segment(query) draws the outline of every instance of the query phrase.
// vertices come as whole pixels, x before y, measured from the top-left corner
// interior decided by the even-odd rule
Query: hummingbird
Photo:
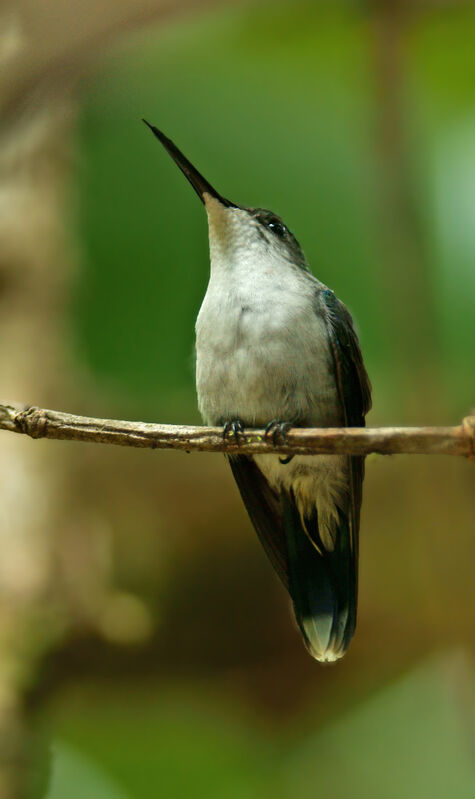
[[[210,255],[210,281],[196,321],[196,384],[199,409],[205,424],[223,427],[223,435],[239,436],[247,428],[264,428],[277,447],[291,427],[318,427],[363,426],[371,404],[371,389],[351,315],[335,294],[312,274],[299,243],[280,217],[272,211],[235,204],[218,193],[169,138],[154,126],[143,120],[179,167],[205,206],[208,219]],[[357,603],[359,521],[364,473],[364,457],[339,454],[283,457],[276,453],[251,456],[237,453],[228,456],[232,472],[252,523],[268,557],[290,595],[298,625],[309,653],[319,662],[334,662],[343,656],[355,631]]]

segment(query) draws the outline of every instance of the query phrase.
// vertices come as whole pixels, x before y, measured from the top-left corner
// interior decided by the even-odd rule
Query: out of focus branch
[[[292,428],[283,439],[280,435],[275,443],[263,430],[247,430],[236,438],[233,434],[223,437],[222,428],[169,425],[93,418],[33,407],[22,408],[0,403],[0,429],[25,434],[33,438],[42,438],[70,440],[135,447],[249,454],[279,453],[288,455],[339,454],[366,455],[370,453],[389,454],[444,454],[475,457],[475,416],[466,417],[461,425],[450,427],[320,428]]]
[[[385,304],[386,333],[393,366],[405,374],[412,373],[426,388],[436,381],[441,358],[432,264],[427,248],[424,223],[421,218],[412,132],[410,69],[407,52],[423,4],[396,0],[371,0],[370,62],[372,66],[373,90],[374,145],[371,149],[375,167],[375,239],[379,239],[381,249],[374,278],[382,297],[391,297],[391,302]],[[406,410],[415,407],[407,404],[418,400],[422,392],[402,392]]]

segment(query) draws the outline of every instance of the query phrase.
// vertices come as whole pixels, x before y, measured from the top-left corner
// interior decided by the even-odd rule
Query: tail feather
[[[356,621],[358,540],[359,512],[363,471],[363,458],[351,458],[351,487],[347,495],[347,509],[336,509],[337,520],[330,539],[335,547],[328,549],[329,536],[319,534],[318,497],[310,514],[303,521],[293,493],[284,489],[278,493],[271,487],[263,473],[249,456],[233,455],[230,459],[231,467],[251,519],[268,556],[291,596],[297,621],[309,653],[319,661],[330,662],[339,659],[344,655],[354,632]]]
[[[289,575],[289,587],[297,621],[310,654],[319,661],[330,662],[339,659],[344,655],[354,632],[356,621],[357,583],[357,553],[352,551],[348,516],[339,509],[339,522],[334,550],[317,549],[305,531],[297,508],[292,496],[287,495],[283,497],[284,509],[284,526],[287,546]],[[314,514],[311,521],[312,525],[318,524],[318,516]]]

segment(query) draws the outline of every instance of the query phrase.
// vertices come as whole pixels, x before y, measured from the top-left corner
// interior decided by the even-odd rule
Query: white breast
[[[272,269],[253,271],[251,264],[242,264],[240,271],[231,275],[222,271],[212,276],[196,324],[197,371],[196,375],[199,407],[205,421],[210,424],[220,424],[239,417],[246,426],[261,426],[273,419],[285,420],[325,425],[339,422],[333,371],[324,320],[315,311],[314,294],[306,276],[301,276],[290,268],[276,274]]]

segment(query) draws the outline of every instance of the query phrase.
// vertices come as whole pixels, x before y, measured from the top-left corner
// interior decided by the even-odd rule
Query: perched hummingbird
[[[272,211],[238,205],[222,197],[160,130],[146,122],[191,184],[205,206],[208,218],[211,268],[207,291],[196,321],[196,379],[199,408],[205,424],[223,426],[223,434],[239,435],[246,427],[265,428],[276,444],[289,427],[363,426],[371,403],[371,390],[351,316],[332,291],[312,275],[300,245],[281,219]],[[356,624],[358,539],[364,465],[364,457],[340,455],[282,456],[270,455],[230,455],[229,463],[251,520],[271,562],[291,596],[298,624],[310,654],[319,661],[332,662],[344,656]]]

